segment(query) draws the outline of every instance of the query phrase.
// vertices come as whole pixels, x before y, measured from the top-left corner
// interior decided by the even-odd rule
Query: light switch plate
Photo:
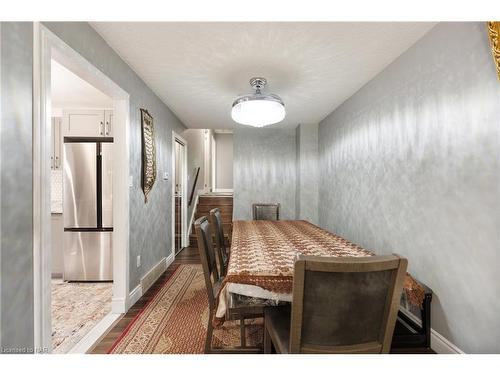
[[[137,267],[138,269],[141,265],[141,257],[139,254],[137,257]]]
[[[163,178],[164,180],[168,180],[169,178],[169,173],[168,172],[164,172],[163,174]]]
[[[133,177],[131,174],[129,177],[129,187],[133,187]]]

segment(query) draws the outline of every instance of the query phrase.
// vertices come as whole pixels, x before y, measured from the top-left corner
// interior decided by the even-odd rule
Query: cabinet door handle
[[[50,162],[51,169],[54,169],[54,158],[55,157],[51,156],[51,164]]]
[[[100,123],[100,135],[104,135],[104,125],[102,121]]]
[[[60,160],[58,156],[56,156],[55,159],[55,169],[59,169],[60,167]]]
[[[107,120],[106,122],[105,131],[106,135],[109,135],[110,131],[110,124]]]

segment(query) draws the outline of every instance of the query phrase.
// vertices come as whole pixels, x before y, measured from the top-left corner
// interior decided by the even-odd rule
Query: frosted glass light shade
[[[261,127],[277,123],[283,120],[286,114],[285,108],[282,102],[278,97],[267,95],[256,95],[252,96],[247,96],[236,100],[233,104],[231,113],[232,119],[236,122],[244,125],[248,125],[256,127]]]

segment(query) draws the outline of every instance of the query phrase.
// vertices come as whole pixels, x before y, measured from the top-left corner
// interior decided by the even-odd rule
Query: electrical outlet
[[[169,178],[169,173],[168,172],[164,172],[163,177],[164,180],[168,180]]]
[[[139,254],[137,257],[137,267],[138,269],[141,265],[141,257]]]

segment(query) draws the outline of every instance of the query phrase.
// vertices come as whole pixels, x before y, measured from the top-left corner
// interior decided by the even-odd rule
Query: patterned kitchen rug
[[[203,273],[201,265],[186,264],[179,266],[151,300],[128,326],[122,334],[113,344],[109,352],[113,354],[200,354],[204,352],[204,347],[209,313],[208,302]],[[238,346],[240,341],[238,322],[227,322],[222,327],[214,329],[213,346]],[[255,320],[247,329],[247,343],[251,345],[262,341],[262,320]]]
[[[112,282],[65,282],[60,279],[52,279],[52,353],[59,354],[66,353],[74,346],[101,320],[111,311],[112,287]]]

